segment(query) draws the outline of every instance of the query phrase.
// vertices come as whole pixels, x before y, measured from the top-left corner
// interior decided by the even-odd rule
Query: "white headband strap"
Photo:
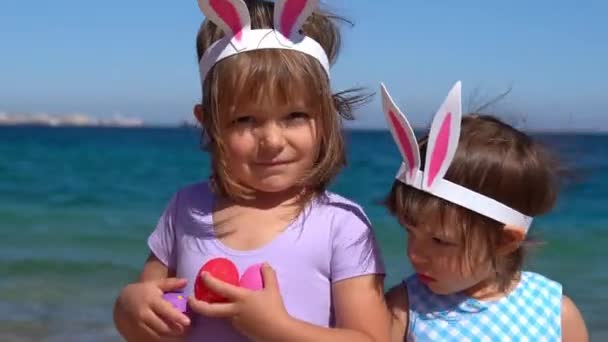
[[[392,134],[403,157],[403,161],[396,178],[403,183],[473,211],[502,223],[519,229],[526,233],[530,226],[533,219],[491,198],[445,179],[444,176],[452,161],[459,142],[462,112],[461,107],[461,83],[457,82],[450,92],[434,118],[430,129],[424,172],[420,168],[421,164],[418,145],[412,128],[407,119],[394,102],[383,84],[381,86],[384,112]]]
[[[521,228],[525,233],[531,225],[532,218],[522,214],[503,204],[491,198],[445,179],[440,179],[432,193],[433,195],[473,211],[502,223]],[[425,191],[422,186],[423,172],[416,169],[416,180],[411,184],[406,183],[405,178],[405,174],[408,168],[402,163],[396,177],[400,181],[417,189]]]

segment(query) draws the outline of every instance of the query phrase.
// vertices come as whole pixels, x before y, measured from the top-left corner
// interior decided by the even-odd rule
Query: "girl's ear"
[[[194,106],[193,110],[193,114],[197,121],[202,125],[203,123],[203,114],[204,116],[203,108],[201,104],[198,104]]]
[[[504,256],[510,254],[519,248],[525,237],[525,233],[520,228],[508,225],[507,225],[502,229],[500,240],[497,249],[499,255]]]

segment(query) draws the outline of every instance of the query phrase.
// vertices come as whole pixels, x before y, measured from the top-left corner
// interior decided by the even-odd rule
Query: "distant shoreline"
[[[0,111],[0,127],[38,127],[61,128],[69,127],[72,128],[128,128],[145,129],[198,128],[197,124],[191,120],[183,120],[171,123],[160,123],[146,122],[142,119],[137,117],[129,117],[119,114],[115,114],[111,117],[102,119],[85,114],[79,113],[66,114],[32,113],[9,113]],[[534,134],[578,134],[601,135],[608,134],[608,128],[582,127],[572,129],[568,128],[550,129],[532,128],[527,130],[524,126],[523,131]],[[355,131],[372,132],[377,131],[387,131],[389,128],[381,127],[363,127],[359,124],[345,125],[345,130],[350,132]],[[423,132],[428,128],[424,127],[416,127],[414,130],[418,132]]]
[[[126,117],[119,115],[115,115],[111,118],[107,119],[100,119],[89,116],[85,114],[80,114],[50,115],[45,113],[37,114],[12,114],[0,112],[0,126],[34,126],[57,127],[142,127],[146,125],[142,119],[131,117]]]

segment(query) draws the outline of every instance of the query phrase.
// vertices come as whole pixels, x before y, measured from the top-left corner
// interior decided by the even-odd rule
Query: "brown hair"
[[[529,216],[536,216],[548,212],[555,204],[558,191],[557,165],[555,160],[536,142],[531,137],[491,116],[473,114],[463,118],[458,148],[451,164],[445,176],[446,179],[494,199]],[[437,224],[444,229],[457,228],[463,254],[462,269],[483,260],[491,260],[496,272],[496,280],[501,290],[505,290],[523,267],[524,250],[522,246],[507,256],[499,256],[495,248],[499,245],[504,224],[404,184],[396,180],[389,194],[385,200],[385,205],[403,224],[417,226],[429,224]],[[420,153],[423,166],[428,136],[420,141]]]
[[[317,110],[313,113],[319,134],[319,152],[314,166],[299,183],[316,194],[322,192],[331,180],[346,163],[345,148],[341,128],[341,119],[353,119],[352,111],[355,105],[365,102],[369,97],[357,93],[355,89],[332,94],[328,77],[319,62],[312,57],[300,52],[277,49],[266,49],[247,52],[229,57],[217,63],[210,71],[203,84],[202,105],[204,113],[202,123],[202,133],[204,148],[211,152],[213,186],[220,195],[235,198],[247,198],[253,192],[232,178],[227,170],[223,152],[224,146],[221,138],[222,124],[236,105],[249,101],[258,101],[267,96],[282,104],[288,104],[293,97],[307,96],[308,104]],[[303,33],[319,42],[328,56],[330,63],[334,63],[339,51],[341,39],[336,21],[344,19],[322,12],[316,12],[307,19],[302,28]],[[262,0],[246,0],[251,17],[252,29],[272,28],[274,3]],[[211,22],[205,20],[197,36],[197,51],[199,60],[212,43],[223,37],[222,31]]]

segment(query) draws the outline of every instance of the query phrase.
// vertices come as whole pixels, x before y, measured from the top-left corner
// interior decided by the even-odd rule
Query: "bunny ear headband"
[[[329,62],[325,51],[317,41],[300,33],[300,29],[308,17],[312,15],[313,11],[317,6],[319,0],[276,0],[274,8],[274,29],[251,29],[251,20],[247,4],[242,0],[198,0],[199,6],[205,17],[214,23],[224,32],[225,36],[209,47],[199,62],[199,67],[201,80],[203,84],[209,70],[218,62],[227,57],[243,52],[264,49],[285,49],[299,51],[309,55],[318,60],[329,77]]]
[[[444,177],[452,161],[459,142],[462,112],[461,105],[461,84],[459,80],[453,87],[445,100],[434,117],[431,125],[426,152],[425,166],[424,171],[420,169],[421,164],[418,144],[412,128],[405,116],[395,104],[384,85],[381,84],[383,110],[391,132],[401,154],[403,161],[396,177],[401,182],[500,222],[506,225],[521,230],[525,235],[533,219],[493,199],[447,180]]]

